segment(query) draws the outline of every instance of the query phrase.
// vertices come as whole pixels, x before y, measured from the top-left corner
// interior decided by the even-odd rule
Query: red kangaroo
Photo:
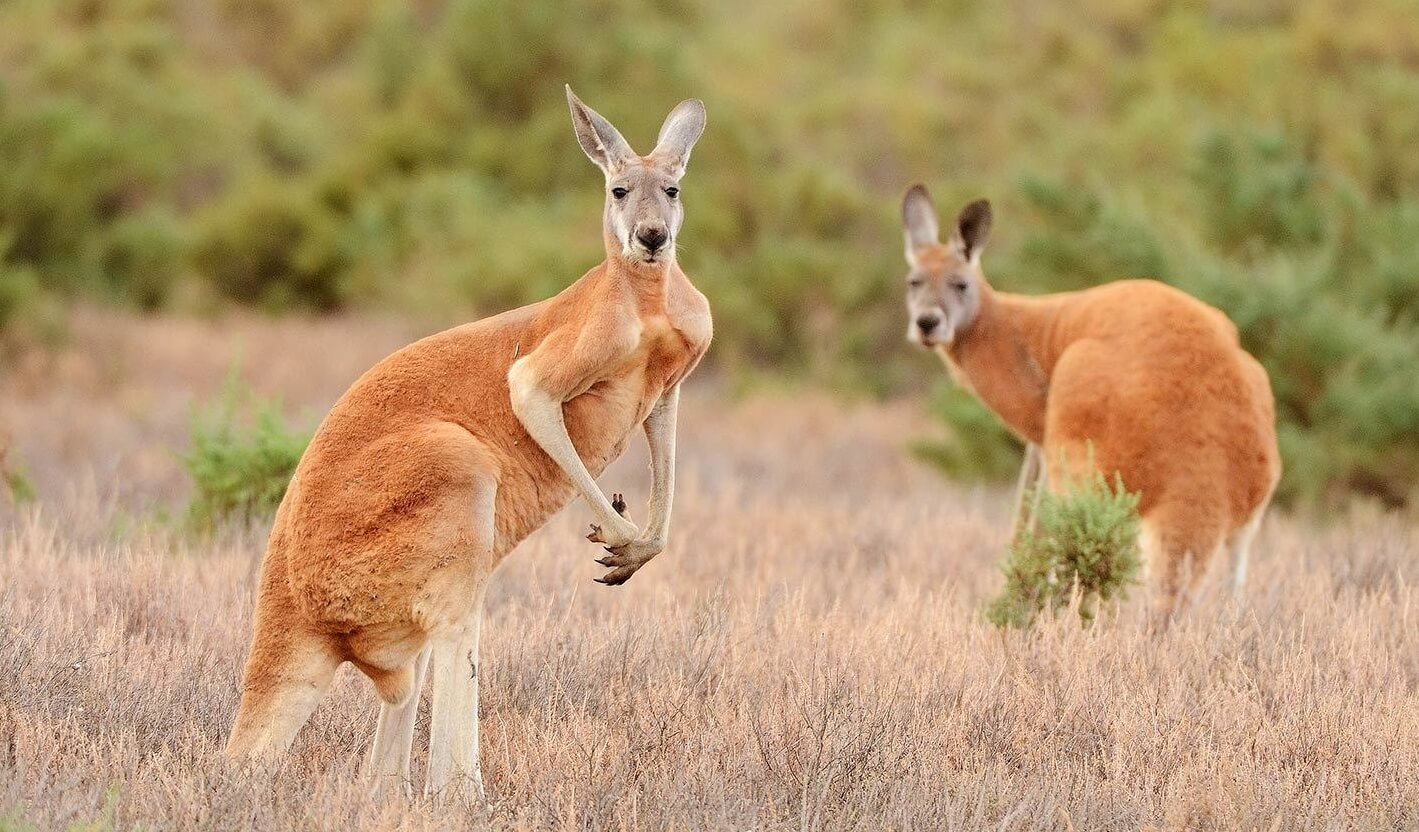
[[[906,193],[903,206],[908,274],[909,339],[940,354],[955,377],[1024,440],[1042,448],[1048,485],[1058,490],[1092,466],[1111,478],[1116,471],[1126,488],[1140,494],[1141,544],[1158,614],[1165,620],[1200,579],[1218,549],[1224,545],[1232,557],[1234,590],[1239,596],[1244,586],[1249,548],[1281,474],[1273,396],[1265,369],[1240,346],[1236,326],[1221,312],[1176,289],[1152,280],[1126,280],[1080,291],[1029,297],[993,290],[981,270],[981,255],[993,222],[988,201],[974,201],[962,210],[946,243],[940,242],[936,213],[925,187],[917,184]]]
[[[683,217],[678,185],[707,118],[701,101],[686,100],[669,113],[651,155],[638,156],[610,123],[566,90],[577,140],[606,176],[603,230],[607,258],[554,298],[430,336],[395,353],[368,371],[338,401],[308,447],[278,512],[262,568],[251,651],[227,755],[238,760],[282,754],[315,708],[338,666],[348,661],[370,678],[383,702],[367,768],[377,783],[408,783],[411,745],[423,676],[432,664],[431,737],[426,794],[479,800],[483,792],[478,760],[478,646],[484,591],[495,568],[518,543],[576,496],[584,499],[598,520],[588,539],[606,546],[604,584],[621,584],[666,547],[673,493],[677,403],[680,383],[696,366],[712,338],[709,306],[676,263],[675,242]],[[592,478],[622,453],[634,430],[643,428],[651,451],[652,495],[644,531],[622,515],[619,501],[608,500]]]

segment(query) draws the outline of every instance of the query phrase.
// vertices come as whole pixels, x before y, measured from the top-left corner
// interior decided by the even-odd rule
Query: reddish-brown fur
[[[1237,329],[1223,313],[1172,287],[1150,280],[1127,280],[1081,291],[1030,297],[993,291],[980,271],[978,247],[973,258],[963,252],[959,230],[952,242],[915,248],[913,273],[928,280],[966,279],[976,281],[980,299],[973,319],[937,348],[956,376],[1021,437],[1042,447],[1051,487],[1059,488],[1091,465],[1108,476],[1117,471],[1128,489],[1139,493],[1146,555],[1161,612],[1171,612],[1186,581],[1199,579],[1218,547],[1234,542],[1244,547],[1280,476],[1273,398],[1265,369],[1240,346]]]

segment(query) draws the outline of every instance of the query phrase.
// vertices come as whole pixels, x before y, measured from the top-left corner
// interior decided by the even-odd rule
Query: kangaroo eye
[[[624,198],[628,194],[628,190],[623,187],[616,187],[612,189],[612,194],[615,199],[620,200]]]
[[[953,282],[952,286],[955,291],[963,293],[969,288],[969,283],[963,280],[960,280]]]
[[[677,198],[679,194],[679,188],[671,186],[665,189],[665,192],[668,197],[673,200]]]
[[[908,282],[909,287],[914,288],[918,288],[922,286],[924,282],[923,278],[915,277],[911,277]]]

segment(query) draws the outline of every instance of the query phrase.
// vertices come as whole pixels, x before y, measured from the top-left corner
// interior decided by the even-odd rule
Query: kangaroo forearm
[[[652,478],[652,489],[648,517],[645,524],[646,536],[663,541],[668,535],[675,483],[676,431],[679,390],[678,386],[664,395],[647,418],[644,425],[651,456]]]
[[[618,516],[610,502],[598,486],[575,449],[566,428],[561,403],[551,396],[535,390],[521,392],[514,400],[514,412],[527,432],[569,478],[578,492],[602,521],[608,523]]]

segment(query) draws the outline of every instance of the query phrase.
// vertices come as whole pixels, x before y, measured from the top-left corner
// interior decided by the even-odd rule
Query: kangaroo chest
[[[633,435],[662,395],[689,375],[706,351],[712,334],[708,306],[699,298],[704,307],[671,305],[665,314],[642,317],[638,345],[625,360],[612,367],[584,393],[566,404],[565,414],[569,435],[589,469],[596,473],[620,455]]]

